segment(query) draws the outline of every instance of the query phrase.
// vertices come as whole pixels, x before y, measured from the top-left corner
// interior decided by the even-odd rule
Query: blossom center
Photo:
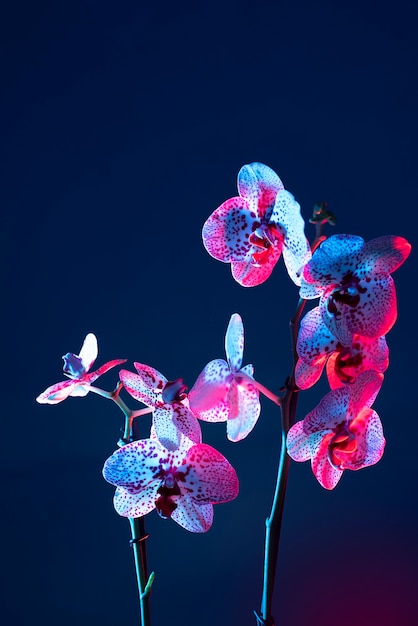
[[[165,385],[162,391],[162,399],[164,403],[171,403],[180,402],[185,399],[187,394],[184,392],[187,390],[187,386],[184,383],[182,377],[173,381],[168,381]]]
[[[355,376],[349,373],[350,369],[359,367],[362,363],[363,357],[359,344],[355,343],[352,347],[345,347],[340,344],[337,348],[339,351],[335,363],[335,371],[339,379],[344,383],[352,383]]]
[[[360,295],[367,291],[366,287],[361,287],[360,283],[360,279],[351,272],[348,272],[343,278],[340,286],[334,289],[328,298],[327,309],[330,316],[338,319],[341,315],[339,304],[341,303],[347,305],[352,308],[354,308],[360,303]]]
[[[258,250],[251,254],[253,260],[253,264],[255,267],[259,267],[267,262],[275,247],[276,246],[283,241],[283,236],[276,224],[273,223],[269,224],[260,224],[256,222],[254,225],[254,229],[249,238],[249,242]]]
[[[161,495],[155,500],[155,506],[158,513],[163,519],[167,519],[171,517],[172,514],[178,505],[176,503],[173,499],[173,497],[181,495],[181,491],[178,485],[175,477],[171,471],[165,475],[156,492]]]
[[[357,442],[355,436],[346,425],[342,425],[334,435],[329,443],[327,453],[328,460],[333,467],[337,469],[344,469],[343,465],[347,455],[351,454],[357,450]]]

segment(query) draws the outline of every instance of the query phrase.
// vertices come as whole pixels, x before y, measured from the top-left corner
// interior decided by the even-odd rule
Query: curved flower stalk
[[[405,261],[412,247],[404,238],[396,236],[379,237],[366,243],[361,237],[350,235],[333,235],[321,244],[303,270],[303,279],[300,291],[301,298],[309,299],[320,296],[319,306],[324,323],[335,336],[345,345],[350,345],[353,334],[373,338],[385,335],[392,327],[397,318],[396,295],[393,279],[390,275]]]
[[[215,210],[204,224],[202,234],[204,246],[212,257],[226,263],[230,263],[234,279],[243,286],[249,287],[261,284],[269,277],[282,252],[290,278],[299,286],[301,270],[311,256],[310,248],[304,233],[304,221],[300,213],[300,206],[289,192],[285,190],[282,182],[274,171],[262,163],[254,162],[241,168],[238,175],[238,189],[239,195],[228,200]]]
[[[172,451],[179,447],[183,438],[192,444],[202,443],[201,430],[197,419],[189,408],[186,387],[181,378],[174,381],[168,381],[165,376],[151,366],[135,362],[134,366],[138,374],[125,370],[119,372],[120,379],[127,392],[134,398],[149,407],[153,407],[153,425],[157,438],[164,447]]]
[[[242,363],[244,346],[244,328],[240,314],[233,314],[230,319],[225,338],[225,348],[227,360],[217,359],[208,363],[199,376],[189,393],[190,408],[196,416],[202,420],[210,422],[227,421],[227,435],[228,439],[235,442],[245,438],[254,427],[260,414],[261,409],[258,389],[250,382],[254,369],[252,365],[241,367]]]
[[[377,413],[370,408],[379,392],[383,378],[382,374],[370,370],[360,374],[352,385],[333,390],[324,396],[316,408],[307,415],[304,420],[297,422],[289,431],[287,437],[287,449],[291,459],[302,462],[310,459],[313,473],[323,487],[330,490],[336,486],[345,470],[357,470],[377,463],[383,454],[385,443],[381,422]]]
[[[358,377],[361,372],[371,369],[381,373],[387,369],[389,362],[389,352],[385,337],[379,337],[371,339],[354,334],[349,345],[345,346],[337,339],[323,322],[321,311],[319,307],[315,307],[305,315],[301,321],[297,343],[297,352],[299,357],[295,372],[295,379],[297,386],[301,389],[308,389],[318,381],[326,364],[327,377],[332,390],[347,383],[351,383]]]
[[[117,487],[114,499],[115,510],[122,516],[133,518],[141,517],[155,509],[162,518],[171,518],[186,530],[197,533],[206,532],[211,527],[213,519],[213,504],[228,502],[238,495],[239,485],[236,472],[224,456],[209,445],[203,443],[191,445],[183,443],[177,450],[169,451],[157,440],[143,439],[126,445],[115,452],[105,463],[102,474],[106,480]]]
[[[69,396],[78,397],[84,397],[90,390],[90,385],[100,376],[116,366],[125,363],[127,359],[119,359],[108,362],[96,370],[90,373],[90,370],[98,354],[98,346],[96,337],[93,333],[89,333],[85,338],[79,354],[68,353],[62,357],[64,361],[63,372],[70,380],[63,381],[55,384],[49,387],[35,399],[38,403],[56,404],[64,400]]]

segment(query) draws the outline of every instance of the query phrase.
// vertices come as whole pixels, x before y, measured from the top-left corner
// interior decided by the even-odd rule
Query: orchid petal
[[[85,375],[82,379],[86,382],[91,383],[93,382],[102,375],[109,371],[109,370],[126,362],[126,359],[115,359],[104,364],[96,370]]]
[[[228,416],[228,406],[227,399],[228,389],[233,377],[230,371],[228,364],[223,359],[218,359],[210,362],[206,365],[193,386],[188,395],[191,411],[200,419],[211,422],[216,422],[225,421]]]
[[[117,487],[114,497],[113,502],[116,512],[123,517],[131,517],[129,518],[141,517],[152,511],[155,507],[155,503],[159,481],[157,480],[143,489],[138,493],[132,493],[122,487]]]
[[[71,380],[67,380],[55,384],[49,387],[36,398],[36,402],[43,404],[56,404],[64,400],[71,395],[75,388],[81,384],[77,381]]]
[[[199,504],[185,494],[177,500],[178,506],[171,515],[172,519],[178,523],[182,527],[191,532],[199,533],[206,532],[211,527],[213,520],[213,506],[210,504]]]
[[[148,388],[158,391],[162,390],[165,385],[168,381],[166,377],[154,368],[148,365],[136,362],[134,362],[134,366],[138,374]]]
[[[295,200],[293,195],[286,190],[282,190],[277,196],[273,213],[270,221],[279,225],[285,232],[283,246],[283,259],[290,277],[294,283],[300,286],[301,282],[302,271],[306,263],[312,258],[310,247],[305,235],[304,230],[305,223],[301,215],[299,203]]]
[[[311,457],[311,449],[309,442],[310,435],[305,432],[303,426],[303,419],[292,426],[288,432],[287,437],[287,450],[290,457],[295,461],[302,462],[309,460]]]
[[[379,392],[383,381],[383,374],[379,373],[374,370],[368,370],[363,372],[362,372],[350,387],[350,396],[349,405],[347,409],[347,415],[348,419],[353,420],[358,413],[365,407],[371,407]]]
[[[161,390],[156,390],[148,387],[142,377],[127,370],[121,370],[119,373],[119,377],[126,390],[132,397],[150,407],[158,406],[163,404]]]
[[[237,371],[241,368],[244,346],[244,329],[242,320],[239,314],[236,313],[231,316],[226,333],[225,340],[225,350],[228,362],[232,371]]]
[[[345,455],[341,454],[341,468],[346,469],[357,470],[377,463],[383,455],[385,444],[382,425],[378,414],[373,410],[369,408],[364,408],[350,424],[350,431],[355,435],[357,444],[356,450],[350,454]]]
[[[312,458],[311,465],[314,474],[321,486],[328,490],[332,490],[338,483],[344,471],[334,466],[329,462],[327,454],[328,446],[333,435],[332,434],[328,434],[323,437],[316,453]]]
[[[256,215],[250,210],[247,202],[242,198],[238,197],[234,197],[223,203],[219,208],[214,211],[204,224],[202,232],[203,244],[210,255],[216,259],[225,262],[230,262],[232,258],[241,259],[245,258],[251,248],[249,238],[253,230],[253,225],[256,220]]]
[[[259,265],[256,265],[251,255],[248,255],[246,260],[238,260],[232,259],[231,264],[232,274],[235,280],[241,285],[245,287],[249,287],[256,286],[265,282],[272,272],[281,255],[282,249],[282,243],[278,239],[272,247],[269,255],[265,262]],[[256,253],[256,248],[252,245],[252,251]]]
[[[189,442],[189,447],[194,444],[200,443],[202,439],[200,426],[197,419],[193,414],[188,407],[181,403],[164,404],[154,410],[153,424],[158,441],[169,451],[175,450]]]
[[[307,434],[325,430],[330,431],[336,428],[339,424],[344,423],[349,403],[349,390],[345,387],[331,391],[326,394],[319,403],[304,419],[304,429]]]
[[[258,419],[261,409],[259,398],[259,392],[257,388],[246,380],[238,382],[233,379],[228,394],[228,399],[229,411],[227,423],[227,436],[230,441],[236,442],[245,438],[253,429]]]
[[[168,462],[170,455],[157,440],[143,439],[128,444],[115,451],[106,461],[103,468],[103,476],[107,481],[116,486],[122,487],[132,493],[136,493],[148,487],[158,478],[161,468]]]
[[[225,457],[219,452],[207,444],[201,443],[190,448],[187,453],[184,465],[187,470],[184,475],[184,482],[178,482],[182,492],[186,491],[189,496],[193,498],[196,503],[207,504],[211,504],[227,502],[233,499],[238,495],[239,485],[237,476],[235,471]]]
[[[321,376],[328,357],[325,355],[313,365],[306,363],[301,359],[298,359],[295,370],[295,380],[296,384],[300,389],[305,390],[317,383]]]
[[[314,253],[310,262],[308,262],[304,269],[303,274],[305,281],[312,283],[319,283],[323,286],[339,283],[348,271],[354,271],[358,265],[364,243],[364,241],[361,237],[350,235],[341,234],[332,236],[321,243]]]
[[[98,354],[98,349],[97,338],[93,333],[89,333],[86,337],[80,350],[79,356],[82,362],[85,371],[88,372],[94,362],[97,358]]]
[[[365,243],[362,252],[362,257],[360,265],[362,271],[369,273],[391,273],[398,269],[408,257],[411,250],[411,246],[407,240],[402,237],[396,236],[383,236]]]
[[[238,175],[238,190],[240,195],[247,200],[249,207],[256,213],[258,218],[268,220],[273,209],[277,193],[284,189],[283,183],[275,172],[267,166],[257,161],[242,167]]]
[[[323,360],[323,357],[336,349],[338,341],[323,321],[323,316],[319,307],[315,307],[302,318],[298,335],[297,344],[297,352],[300,358],[305,362],[311,365],[315,365]]]

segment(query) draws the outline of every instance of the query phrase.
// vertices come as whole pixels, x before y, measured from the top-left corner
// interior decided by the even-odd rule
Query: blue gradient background
[[[201,224],[218,205],[236,193],[236,175],[241,165],[257,160],[272,166],[299,202],[307,220],[316,201],[325,199],[339,220],[334,232],[359,234],[367,239],[387,234],[401,234],[417,245],[417,21],[413,3],[298,1],[144,3],[140,2],[16,1],[1,9],[1,166],[2,400],[0,473],[2,498],[2,623],[9,626],[138,625],[135,579],[127,522],[112,510],[113,488],[101,478],[102,463],[115,449],[122,420],[116,406],[92,394],[53,407],[37,405],[33,399],[47,386],[62,379],[60,355],[78,350],[87,331],[99,336],[99,364],[117,357],[151,364],[171,379],[182,376],[190,387],[207,361],[223,357],[224,334],[231,313],[240,312],[246,328],[245,363],[253,362],[258,380],[277,390],[290,372],[289,320],[297,301],[297,291],[280,263],[267,283],[254,289],[243,289],[232,280],[229,267],[209,258],[200,241]],[[400,318],[388,337],[392,361],[375,406],[383,421],[387,444],[383,460],[373,468],[346,474],[334,492],[325,492],[314,479],[308,463],[291,466],[274,606],[277,626],[413,626],[418,623],[417,452],[415,309],[411,301],[417,272],[414,250],[408,262],[395,273]],[[153,626],[198,626],[253,624],[261,593],[264,521],[270,510],[279,445],[278,413],[266,400],[259,423],[247,439],[236,446],[226,441],[224,425],[203,425],[205,441],[221,450],[236,468],[242,486],[237,501],[216,507],[213,528],[205,535],[192,535],[154,513],[147,517],[149,563],[156,573],[152,597]],[[327,388],[324,382],[300,397],[300,419],[315,406]],[[102,378],[104,388],[114,387],[114,371]]]

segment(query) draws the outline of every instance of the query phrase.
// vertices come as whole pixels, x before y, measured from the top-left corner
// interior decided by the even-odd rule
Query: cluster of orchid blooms
[[[375,464],[382,456],[385,444],[380,418],[371,407],[381,387],[388,361],[388,348],[385,337],[395,322],[397,314],[395,286],[391,275],[408,257],[411,247],[403,237],[386,235],[367,242],[355,235],[335,235],[325,238],[320,228],[312,248],[307,239],[299,205],[272,169],[259,162],[243,166],[238,175],[238,195],[226,201],[212,213],[203,226],[203,243],[210,255],[221,262],[230,263],[234,279],[244,287],[257,286],[268,279],[281,255],[291,279],[299,289],[299,314],[309,301],[318,300],[317,305],[298,317],[298,329],[290,392],[308,389],[318,381],[325,368],[330,390],[302,421],[283,421],[288,455],[295,461],[310,460],[315,477],[324,488],[333,489],[346,469],[356,470]],[[255,380],[252,364],[243,367],[244,331],[241,317],[235,313],[230,319],[225,338],[226,359],[216,359],[207,364],[188,393],[182,379],[169,381],[153,367],[134,362],[135,373],[122,368],[115,392],[105,392],[92,385],[98,377],[126,361],[114,359],[94,371],[90,371],[97,354],[97,341],[93,334],[87,335],[79,354],[64,355],[64,372],[69,379],[47,388],[36,400],[41,403],[55,404],[71,396],[83,396],[92,391],[116,401],[125,413],[128,425],[118,448],[105,463],[103,473],[106,480],[116,486],[114,505],[120,515],[130,518],[140,518],[155,508],[162,517],[172,519],[191,532],[203,532],[211,528],[214,504],[230,501],[238,495],[238,479],[235,471],[224,456],[203,441],[199,421],[226,422],[228,440],[238,443],[252,431],[260,415],[260,392],[280,405],[282,400]],[[132,420],[146,412],[153,413],[149,438],[130,441]],[[121,388],[147,408],[134,411],[127,408],[119,395]],[[333,219],[323,206],[317,204],[317,213],[311,221],[319,225]]]

